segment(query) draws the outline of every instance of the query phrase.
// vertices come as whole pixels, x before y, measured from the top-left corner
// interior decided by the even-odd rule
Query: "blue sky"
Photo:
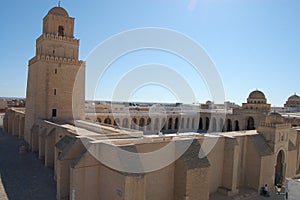
[[[113,35],[130,29],[148,27],[158,27],[171,29],[186,35],[194,40],[204,48],[215,64],[222,79],[225,90],[226,99],[241,104],[252,90],[258,89],[263,91],[272,105],[281,106],[289,96],[296,92],[300,95],[300,11],[300,1],[296,0],[147,0],[106,0],[89,0],[73,1],[63,0],[61,4],[68,11],[71,16],[76,18],[75,24],[75,36],[81,40],[80,53],[80,59],[86,60],[91,51],[100,43]],[[30,0],[11,0],[2,2],[2,10],[0,14],[1,35],[0,62],[1,71],[0,88],[0,96],[7,96],[24,97],[26,93],[27,65],[30,58],[34,56],[35,50],[35,40],[40,36],[42,29],[42,19],[53,6],[57,5],[57,1],[49,0],[34,1]],[[155,52],[148,54],[144,52],[140,54],[137,52],[121,58],[115,63],[115,67],[138,65],[151,62],[168,64],[173,67],[192,85],[198,101],[203,102],[211,98],[203,80],[196,77],[186,68],[190,67],[177,57],[165,53]],[[133,100],[175,101],[170,91],[163,88],[146,86],[132,95]],[[97,97],[107,100],[111,97],[108,90],[100,93]],[[114,71],[102,80],[112,81],[111,77],[115,76]]]

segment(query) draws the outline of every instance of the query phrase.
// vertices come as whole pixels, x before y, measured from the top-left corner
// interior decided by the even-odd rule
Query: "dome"
[[[68,13],[64,8],[60,7],[55,7],[51,9],[48,13],[49,14],[58,15],[66,17],[69,17]]]
[[[275,124],[281,124],[285,123],[285,119],[278,113],[277,112],[273,112],[269,114],[266,116],[266,123]]]
[[[249,94],[249,99],[265,99],[265,97],[264,93],[258,90],[256,90],[252,92]]]
[[[300,101],[300,97],[299,96],[295,94],[295,95],[290,96],[288,99],[288,101]]]

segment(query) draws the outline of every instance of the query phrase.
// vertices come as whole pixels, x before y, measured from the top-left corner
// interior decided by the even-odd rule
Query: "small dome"
[[[288,101],[300,101],[300,97],[299,96],[295,94],[295,95],[290,96],[288,99]]]
[[[213,102],[209,100],[205,102],[207,103],[205,104],[209,104],[209,105],[213,104]]]
[[[256,90],[252,92],[249,94],[249,99],[265,99],[265,97],[264,93],[258,90]]]
[[[269,113],[266,117],[266,123],[275,124],[281,124],[285,123],[285,119],[278,113],[276,112],[273,112]]]
[[[69,17],[68,13],[64,8],[60,7],[55,7],[51,9],[48,13],[49,14],[58,15],[66,17]]]

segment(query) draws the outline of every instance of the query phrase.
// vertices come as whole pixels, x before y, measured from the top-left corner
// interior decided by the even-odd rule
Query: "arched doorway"
[[[254,125],[254,121],[253,117],[249,117],[247,120],[247,130],[254,130],[255,129]]]
[[[227,132],[233,131],[232,130],[232,123],[231,119],[227,119]]]
[[[202,117],[200,117],[199,121],[198,130],[203,130],[203,126]]]
[[[280,184],[284,181],[285,177],[285,156],[283,150],[280,150],[278,154],[277,154],[275,170],[275,185]]]
[[[224,132],[224,121],[221,117],[219,120],[219,130],[220,132]]]
[[[234,129],[235,131],[239,131],[240,130],[239,125],[239,121],[237,120],[235,120],[234,125]]]
[[[172,130],[173,119],[171,118],[169,118],[168,123],[168,130]]]
[[[207,132],[209,130],[210,122],[208,117],[206,117],[205,124],[206,124],[205,129]]]
[[[106,118],[104,121],[105,124],[111,124],[111,119],[110,118]]]

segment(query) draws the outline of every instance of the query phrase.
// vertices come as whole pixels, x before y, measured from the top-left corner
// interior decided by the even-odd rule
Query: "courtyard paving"
[[[48,168],[44,166],[42,161],[38,159],[36,154],[31,153],[19,154],[19,147],[25,142],[4,132],[0,126],[0,200],[55,200],[56,188],[56,184],[53,178],[53,169]]]

